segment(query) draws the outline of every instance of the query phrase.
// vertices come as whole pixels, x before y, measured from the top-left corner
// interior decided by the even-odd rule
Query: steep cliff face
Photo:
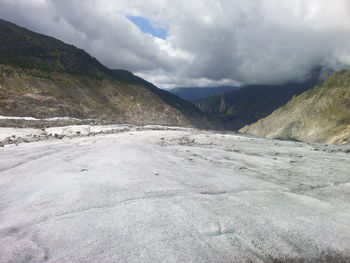
[[[153,85],[125,70],[110,70],[104,66],[84,51],[53,38],[32,32],[8,22],[0,20],[0,115],[25,116],[31,116],[41,118],[61,116],[66,116],[84,118],[96,118],[136,124],[160,124],[169,125],[192,126],[203,128],[213,127],[202,112],[190,103],[179,98],[174,95],[159,89]]]
[[[350,70],[344,70],[333,74],[322,84],[294,98],[284,106],[275,111],[269,116],[249,126],[244,127],[240,131],[242,132],[270,138],[291,139],[303,141],[331,143],[334,144],[344,144],[350,142]]]

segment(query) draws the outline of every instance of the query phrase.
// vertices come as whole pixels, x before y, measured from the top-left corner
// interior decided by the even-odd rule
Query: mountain
[[[344,70],[339,72],[332,74],[325,82],[311,90],[307,91],[300,95],[293,98],[289,103],[275,111],[269,116],[260,120],[252,125],[244,127],[241,132],[253,134],[270,138],[291,139],[303,141],[341,144],[350,143],[350,70]]]
[[[191,102],[194,102],[203,98],[219,94],[226,91],[239,89],[239,87],[229,86],[221,86],[217,87],[179,87],[171,89],[168,91],[178,96],[179,97]]]
[[[81,118],[89,118],[106,119],[118,122],[138,124],[155,124],[205,127],[213,127],[204,114],[190,103],[170,93],[159,89],[152,84],[140,78],[125,70],[110,70],[83,50],[64,43],[54,38],[33,32],[6,21],[0,19],[0,115],[29,116],[41,118],[65,116]]]
[[[313,72],[309,79],[300,83],[295,83],[293,82],[281,85],[249,85],[237,90],[224,92],[220,94],[208,97],[194,102],[196,106],[209,115],[218,117],[224,121],[227,128],[237,130],[243,127],[269,115],[275,110],[287,103],[293,96],[298,95],[315,86],[318,82],[319,70]]]

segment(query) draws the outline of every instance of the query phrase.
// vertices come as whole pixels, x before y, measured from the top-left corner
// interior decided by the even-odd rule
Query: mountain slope
[[[239,87],[229,86],[221,86],[217,87],[180,87],[174,88],[168,91],[178,96],[179,97],[191,102],[194,102],[203,98],[219,94],[226,91],[239,89]]]
[[[212,127],[203,113],[191,104],[165,91],[159,89],[153,85],[127,71],[121,70],[109,70],[86,52],[71,45],[66,44],[54,38],[35,33],[8,22],[0,20],[0,115],[31,116],[41,118],[59,116],[67,116],[83,118],[96,118],[112,120],[116,122],[126,122],[140,124],[193,125],[199,127]]]
[[[350,70],[345,70],[333,74],[322,84],[292,99],[289,103],[277,110],[267,117],[250,126],[244,127],[241,132],[253,134],[270,138],[292,139],[304,141],[333,143],[342,144],[350,142]]]
[[[220,117],[225,122],[227,127],[233,129],[237,130],[243,127],[269,115],[275,110],[287,103],[293,96],[298,95],[314,86],[318,80],[318,74],[316,71],[313,76],[307,81],[300,83],[289,83],[281,85],[250,85],[234,91],[229,91],[213,96],[202,99],[195,102],[194,104],[209,115]]]

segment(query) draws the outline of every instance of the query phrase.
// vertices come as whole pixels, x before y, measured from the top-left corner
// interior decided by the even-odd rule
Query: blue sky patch
[[[128,15],[127,18],[133,23],[144,33],[146,33],[158,38],[165,39],[168,37],[168,32],[166,29],[162,28],[157,28],[154,26],[152,24],[149,20],[143,17],[139,16],[134,16]]]

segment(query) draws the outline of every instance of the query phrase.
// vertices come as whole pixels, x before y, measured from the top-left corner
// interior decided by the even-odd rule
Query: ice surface
[[[131,125],[102,125],[98,126],[84,125],[71,125],[73,126],[55,127],[45,129],[45,131],[48,135],[52,136],[57,135],[66,136],[87,135],[91,135],[99,133],[103,133],[114,132],[136,129],[136,127]]]
[[[0,143],[3,144],[19,143],[23,142],[23,139],[26,139],[25,142],[29,142],[47,139],[49,139],[53,137],[58,138],[68,137],[70,138],[74,137],[87,136],[99,134],[107,134],[123,132],[127,131],[146,130],[161,130],[190,131],[191,129],[187,128],[172,126],[173,127],[157,125],[138,126],[127,124],[116,124],[114,125],[75,125],[56,127],[52,127],[44,129],[24,128],[4,128],[0,127]]]
[[[141,128],[136,126],[130,125],[98,125],[94,126],[90,125],[75,125],[59,127],[53,127],[45,129],[25,128],[4,128],[0,127],[0,144],[7,144],[23,142],[23,139],[26,139],[26,142],[48,139],[52,137],[58,137],[60,138],[68,136],[69,137],[86,136],[107,133],[116,133],[126,131],[133,131]],[[167,127],[163,127],[163,129],[168,129]],[[141,129],[152,129],[150,128],[143,128]],[[160,125],[157,129],[161,129]]]
[[[350,262],[350,155],[339,147],[262,139],[232,134],[223,134],[187,129],[177,130],[173,128],[158,130],[154,127],[131,129],[121,133],[87,137],[68,138],[0,147],[0,262],[240,262]],[[52,132],[69,133],[91,131],[91,127],[58,128]]]
[[[13,139],[21,137],[22,138],[37,136],[45,134],[45,132],[39,129],[25,128],[4,128],[0,127],[0,142],[8,138],[13,138]]]

